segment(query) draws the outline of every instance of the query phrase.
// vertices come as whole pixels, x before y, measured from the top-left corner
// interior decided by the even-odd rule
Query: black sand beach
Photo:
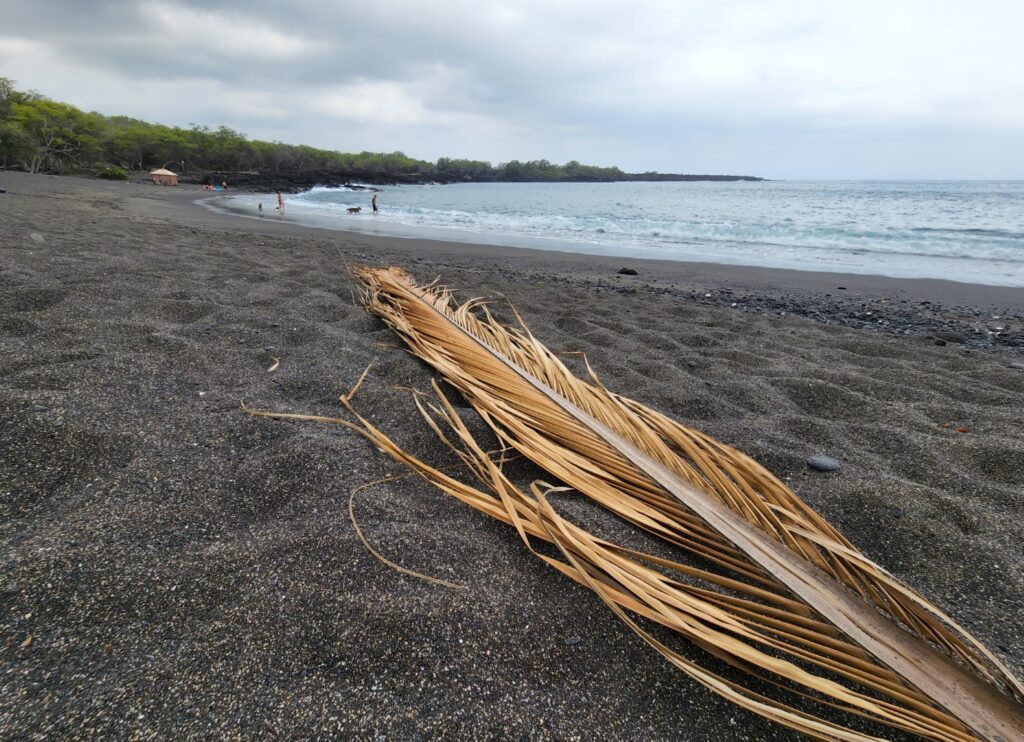
[[[374,559],[358,540],[348,516],[349,491],[398,470],[390,460],[341,427],[249,417],[239,406],[337,416],[339,395],[374,361],[356,407],[429,461],[453,461],[419,421],[403,385],[428,390],[431,374],[395,346],[393,334],[359,307],[346,264],[399,264],[424,281],[439,275],[464,296],[509,297],[539,339],[556,351],[584,351],[605,384],[743,450],[761,461],[874,559],[937,603],[992,648],[1018,675],[1024,674],[1024,548],[1024,290],[941,282],[620,259],[452,243],[376,238],[214,213],[193,203],[203,191],[0,172],[0,406],[0,738],[246,738],[783,739],[791,736],[689,682],[626,629],[597,599],[530,556],[512,531],[411,478],[364,490],[355,501],[359,521],[372,545],[403,566],[462,584],[464,591],[435,586],[395,572]],[[839,473],[812,472],[805,459],[820,452],[843,462]],[[569,499],[566,512],[591,517]]]

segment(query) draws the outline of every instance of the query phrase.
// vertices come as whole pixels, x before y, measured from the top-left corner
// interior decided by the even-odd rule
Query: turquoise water
[[[320,188],[287,197],[287,219],[316,219],[319,224],[350,230],[499,244],[532,246],[635,258],[651,258],[915,277],[943,278],[972,283],[1024,286],[1024,182],[784,182],[751,183],[463,184],[454,185],[386,187],[379,195],[381,214],[370,215],[368,191]],[[267,196],[241,195],[232,199],[237,208],[254,209],[258,199],[268,208],[273,202]],[[351,206],[362,206],[364,213],[351,217],[344,211]]]

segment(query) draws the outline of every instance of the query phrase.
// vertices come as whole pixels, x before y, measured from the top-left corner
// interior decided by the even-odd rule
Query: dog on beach
[[[361,207],[350,207],[348,208],[347,209],[347,213],[350,214],[357,214],[361,212]]]

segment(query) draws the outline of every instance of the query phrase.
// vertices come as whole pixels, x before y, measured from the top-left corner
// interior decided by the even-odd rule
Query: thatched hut
[[[151,179],[157,185],[178,186],[178,174],[163,168],[159,168],[150,172]]]

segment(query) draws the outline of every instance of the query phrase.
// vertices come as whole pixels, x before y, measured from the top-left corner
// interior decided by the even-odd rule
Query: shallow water
[[[364,190],[318,188],[287,197],[287,218],[342,229],[403,236],[540,247],[596,254],[912,277],[942,278],[980,284],[1024,286],[1024,181],[1002,182],[931,181],[925,182],[787,182],[721,183],[498,183],[387,187],[380,194],[381,214],[375,217],[369,211],[371,194]],[[273,215],[273,197],[247,194],[227,198],[228,206],[251,214],[262,200],[268,217]],[[363,213],[353,216],[345,212],[349,206],[362,206]]]

